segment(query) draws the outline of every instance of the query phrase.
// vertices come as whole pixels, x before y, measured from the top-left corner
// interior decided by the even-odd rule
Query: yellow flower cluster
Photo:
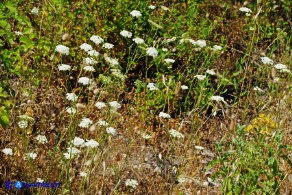
[[[252,130],[256,130],[260,132],[262,134],[266,134],[270,133],[270,131],[276,128],[276,124],[273,120],[270,115],[262,114],[261,113],[258,117],[253,120],[251,124],[246,127],[245,130],[247,132],[251,132]]]

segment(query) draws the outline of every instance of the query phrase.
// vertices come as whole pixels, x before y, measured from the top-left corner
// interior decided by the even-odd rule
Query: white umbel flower
[[[152,10],[153,10],[157,7],[153,5],[149,5],[148,8]]]
[[[116,101],[111,101],[113,102],[109,102],[110,107],[116,110],[120,108],[121,108],[121,104],[120,104]]]
[[[89,128],[89,126],[93,123],[92,120],[91,120],[88,118],[83,118],[79,124],[79,127],[85,128]]]
[[[278,70],[288,69],[286,65],[282,64],[279,63],[279,64],[274,65],[274,67]]]
[[[24,35],[23,34],[23,33],[19,31],[14,31],[14,33],[18,36]]]
[[[38,15],[39,13],[39,9],[35,7],[33,7],[33,10],[32,8],[31,12],[33,15]]]
[[[106,131],[109,135],[110,134],[114,136],[116,135],[116,129],[112,127],[108,127],[107,129],[106,127]]]
[[[58,64],[58,69],[61,71],[67,71],[71,70],[71,66],[66,64],[60,64],[59,66]]]
[[[43,179],[39,178],[37,178],[36,182],[43,183],[45,181]]]
[[[71,114],[75,114],[77,111],[75,108],[71,107],[67,107],[66,110],[67,113]]]
[[[175,61],[174,59],[164,59],[165,62],[169,64],[172,63],[176,62]]]
[[[206,75],[195,75],[194,78],[198,78],[197,79],[202,81],[203,80],[206,78]]]
[[[137,37],[132,40],[137,44],[137,45],[142,44],[145,42],[142,38]]]
[[[120,32],[120,35],[126,38],[131,38],[132,37],[132,33],[128,31],[124,30]]]
[[[87,173],[82,171],[81,173],[80,171],[80,176],[83,177],[87,177]]]
[[[202,48],[205,47],[207,46],[205,45],[207,45],[205,40],[198,40],[194,42],[193,45],[196,45]]]
[[[102,46],[103,48],[107,49],[111,49],[115,46],[112,44],[108,43],[104,43]]]
[[[137,10],[134,10],[130,12],[130,16],[131,14],[133,18],[134,17],[138,18],[142,16],[141,12]]]
[[[220,96],[212,96],[210,99],[210,100],[218,102],[225,102],[224,98]]]
[[[263,93],[265,91],[263,90],[257,86],[252,89],[255,91],[257,91]]]
[[[89,50],[93,50],[92,46],[86,43],[82,43],[84,44],[80,45],[80,48],[84,50],[86,52],[91,51]]]
[[[89,72],[95,72],[95,70],[93,66],[86,66],[82,69]]]
[[[101,109],[106,108],[106,104],[103,102],[96,102],[95,107],[98,107],[96,108]]]
[[[150,47],[146,49],[146,53],[149,57],[150,56],[154,58],[158,56],[158,50],[157,52],[156,48],[152,47]]]
[[[39,143],[44,144],[48,142],[47,138],[45,137],[47,136],[41,135],[37,135],[36,139]]]
[[[103,43],[104,42],[104,38],[103,40],[100,36],[94,35],[92,36],[91,36],[90,40],[94,42],[94,43],[98,45],[99,44]]]
[[[108,127],[109,126],[109,122],[108,124],[107,122],[103,120],[100,120],[96,123],[100,126]]]
[[[30,158],[34,160],[37,156],[37,153],[30,152],[32,153],[26,153],[25,155],[25,159]]]
[[[240,9],[239,7],[239,11],[246,13],[252,13],[252,10],[246,7],[241,7]]]
[[[273,65],[274,61],[273,63],[273,60],[267,57],[262,57],[260,58],[263,64],[266,64]]]
[[[92,50],[87,52],[88,54],[88,55],[96,57],[99,56],[99,52],[96,51],[96,50]]]
[[[92,58],[84,58],[84,63],[86,64],[93,65],[97,64],[97,61]]]
[[[150,91],[154,91],[159,89],[158,88],[155,84],[156,83],[149,83],[147,86],[147,87]]]
[[[13,153],[11,148],[6,148],[1,151],[6,155],[11,155],[12,157]]]
[[[187,90],[188,88],[188,86],[184,85],[182,85],[181,88],[183,90]]]
[[[84,143],[84,146],[94,148],[99,146],[99,143],[92,139],[88,140]]]
[[[107,57],[106,56],[105,61],[114,67],[118,65],[119,65],[119,64],[118,60],[113,58]]]
[[[76,146],[82,146],[84,143],[85,142],[84,139],[83,139],[79,137],[75,137],[73,141],[72,142],[73,145]]]
[[[74,101],[73,102],[77,101],[78,96],[74,93],[67,93],[66,95],[66,99],[70,101]]]
[[[55,49],[55,51],[56,51],[61,54],[64,55],[69,55],[69,48],[63,45],[57,45]]]
[[[184,135],[178,131],[174,129],[170,129],[172,130],[169,130],[169,133],[172,137],[177,138],[184,138]]]
[[[85,85],[88,85],[92,83],[92,79],[91,79],[87,77],[81,77],[78,79],[78,83]]]
[[[19,128],[23,129],[28,127],[28,121],[26,120],[22,120],[17,123],[19,127]]]
[[[125,183],[125,185],[131,187],[135,189],[138,185],[138,184],[137,180],[131,179],[127,179]]]
[[[213,69],[209,69],[205,72],[208,74],[212,75],[216,75],[215,71]]]
[[[163,112],[160,112],[159,115],[160,118],[165,118],[170,119],[172,117],[168,114]]]

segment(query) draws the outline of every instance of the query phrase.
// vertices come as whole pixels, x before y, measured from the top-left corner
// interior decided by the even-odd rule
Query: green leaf
[[[4,129],[5,128],[8,126],[9,122],[9,117],[6,115],[2,115],[0,118],[0,123]]]
[[[148,22],[156,27],[160,29],[162,29],[164,28],[160,25],[149,19],[148,18]]]

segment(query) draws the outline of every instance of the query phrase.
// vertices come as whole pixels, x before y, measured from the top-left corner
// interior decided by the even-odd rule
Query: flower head
[[[107,105],[103,102],[96,102],[95,107],[97,107],[99,109],[105,108],[106,106]]]
[[[216,73],[213,69],[209,69],[205,72],[208,74],[212,75],[216,75]]]
[[[225,102],[224,98],[220,96],[212,96],[210,99],[210,100],[218,102],[223,101],[221,102]]]
[[[81,178],[82,177],[86,177],[87,175],[87,173],[83,171],[81,172],[80,173]]]
[[[108,124],[107,122],[103,120],[100,120],[96,123],[100,126],[104,126],[105,127],[109,126],[109,122]]]
[[[154,9],[157,7],[153,5],[149,5],[148,8],[153,10]]]
[[[11,155],[12,157],[13,153],[11,148],[6,148],[1,151],[6,155]]]
[[[91,50],[87,52],[88,54],[88,55],[96,57],[99,56],[99,52],[98,52],[95,50]]]
[[[74,146],[82,146],[84,143],[85,142],[84,139],[83,139],[79,137],[75,137],[73,141],[72,142]]]
[[[132,37],[132,33],[128,31],[124,30],[120,32],[120,35],[127,38],[131,38]]]
[[[24,35],[23,34],[23,33],[19,31],[14,31],[14,33],[18,36]]]
[[[109,102],[110,107],[116,110],[120,108],[121,108],[121,104],[120,104],[116,101],[111,101],[113,102]]]
[[[241,7],[240,9],[239,7],[239,11],[246,13],[252,13],[252,10],[246,7]]]
[[[28,127],[28,121],[26,120],[22,120],[17,123],[19,127],[19,128],[23,129]]]
[[[106,131],[109,135],[110,134],[114,136],[116,135],[116,129],[112,127],[108,127],[107,129],[106,127]]]
[[[146,53],[149,57],[150,56],[154,58],[158,56],[158,50],[157,52],[156,48],[152,47],[150,47],[146,49]]]
[[[170,119],[172,117],[168,114],[163,112],[160,112],[159,115],[160,118],[165,118]]]
[[[71,70],[71,66],[66,64],[60,64],[59,66],[58,64],[58,69],[61,71],[67,71]]]
[[[103,48],[107,49],[111,49],[115,46],[112,44],[108,43],[104,43],[102,46]]]
[[[137,44],[143,44],[145,41],[141,38],[137,37],[132,40]]]
[[[137,180],[131,179],[127,179],[125,183],[126,186],[131,186],[129,187],[135,188],[139,185],[138,184]]]
[[[89,72],[95,72],[95,70],[93,66],[86,66],[82,69]]]
[[[31,12],[33,15],[38,15],[39,11],[39,9],[35,7],[33,7],[33,10],[32,8]]]
[[[176,61],[172,59],[165,59],[163,60],[167,63],[174,63]]]
[[[92,83],[92,79],[91,79],[87,77],[81,77],[78,79],[78,83],[85,85],[91,84]]]
[[[187,90],[188,88],[188,86],[184,85],[182,85],[181,88],[183,90]]]
[[[74,93],[67,93],[66,95],[66,99],[70,101],[75,101],[73,102],[77,101],[78,96]]]
[[[197,79],[202,81],[203,80],[206,78],[206,75],[195,75],[194,78],[198,78]]]
[[[88,140],[84,143],[84,146],[94,148],[99,146],[99,143],[92,139]]]
[[[134,10],[130,12],[130,16],[131,14],[133,18],[134,17],[138,18],[142,16],[141,12],[137,10]]]
[[[48,142],[47,138],[45,137],[47,136],[41,135],[37,135],[36,139],[39,143],[43,144]]]
[[[67,107],[66,110],[67,113],[71,114],[75,114],[77,111],[75,108],[71,107]]]
[[[84,63],[87,64],[92,65],[97,64],[97,61],[92,58],[84,58]]]
[[[273,60],[267,57],[261,57],[261,60],[263,64],[267,64],[272,65],[274,63]]]
[[[92,46],[86,43],[82,43],[84,44],[80,45],[80,48],[84,50],[86,52],[87,52],[93,49]]]
[[[150,83],[147,85],[147,89],[148,87],[150,91],[158,90],[158,88],[155,83]]]
[[[172,137],[177,138],[184,138],[184,135],[177,131],[178,130],[172,129],[168,131],[170,132],[169,133]]]
[[[83,118],[79,124],[79,127],[86,128],[87,128],[93,123],[92,120],[91,120],[88,118]]]
[[[104,40],[100,37],[96,35],[92,35],[94,36],[91,36],[90,40],[92,41],[96,44],[100,44],[104,42]]]
[[[282,64],[279,63],[279,64],[274,65],[275,68],[279,70],[288,69],[286,65]]]
[[[30,158],[34,160],[37,156],[37,153],[30,152],[32,153],[26,153],[25,155],[25,159]]]
[[[55,49],[55,51],[56,51],[61,54],[64,55],[69,55],[69,48],[63,45],[57,45]]]

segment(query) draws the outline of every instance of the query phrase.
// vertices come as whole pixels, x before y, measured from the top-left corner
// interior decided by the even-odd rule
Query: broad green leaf
[[[0,123],[4,129],[5,128],[8,126],[9,122],[9,117],[6,115],[2,115],[0,118]]]

